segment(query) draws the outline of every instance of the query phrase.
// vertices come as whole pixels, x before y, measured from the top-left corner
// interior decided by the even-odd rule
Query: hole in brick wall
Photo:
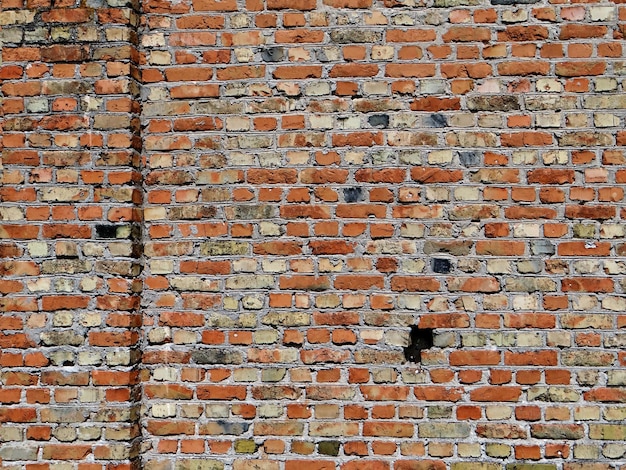
[[[113,225],[96,225],[96,232],[97,238],[116,238],[117,230],[117,226]]]
[[[432,348],[433,342],[434,330],[429,328],[421,328],[417,325],[411,326],[410,338],[410,342],[409,346],[404,348],[405,359],[410,362],[419,363],[421,362],[421,350]]]
[[[439,273],[448,273],[451,271],[452,265],[450,261],[451,260],[439,258],[436,258],[432,260],[432,268],[434,272]]]
[[[345,188],[343,191],[344,195],[344,199],[346,203],[358,202],[364,199],[363,189],[359,187],[354,187],[350,188]]]

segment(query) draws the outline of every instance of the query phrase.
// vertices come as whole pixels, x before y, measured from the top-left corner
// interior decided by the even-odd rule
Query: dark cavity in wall
[[[364,199],[362,188],[358,187],[354,187],[350,188],[346,188],[343,190],[344,194],[344,199],[346,203],[358,202]]]
[[[421,328],[417,325],[411,326],[410,338],[410,342],[409,346],[404,348],[405,359],[410,362],[419,363],[421,362],[421,350],[432,348],[433,342],[434,330],[429,328]]]
[[[436,258],[432,260],[432,267],[433,271],[437,273],[441,273],[445,274],[450,272],[452,268],[451,260],[439,258]]]

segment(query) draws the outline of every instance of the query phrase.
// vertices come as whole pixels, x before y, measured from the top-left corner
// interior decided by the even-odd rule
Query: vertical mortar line
[[[134,468],[143,469],[144,440],[143,431],[143,406],[144,399],[142,382],[143,378],[143,358],[144,344],[143,313],[144,297],[143,292],[145,280],[145,257],[144,253],[145,241],[145,230],[143,213],[146,197],[146,192],[144,182],[144,167],[142,118],[143,104],[143,84],[141,62],[142,64],[141,50],[143,27],[143,0],[133,0],[133,10],[137,16],[133,24],[134,54],[131,54],[131,73],[134,77],[137,85],[135,117],[133,127],[133,140],[138,153],[137,167],[138,175],[137,189],[139,194],[139,200],[137,204],[138,229],[139,233],[137,241],[139,271],[137,280],[140,285],[140,290],[138,307],[139,321],[138,331],[137,360],[134,365],[137,372],[138,381],[133,392],[133,406],[135,410],[135,423],[138,429],[133,447],[137,453]]]

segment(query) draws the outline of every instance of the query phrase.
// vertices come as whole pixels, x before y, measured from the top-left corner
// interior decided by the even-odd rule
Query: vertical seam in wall
[[[145,257],[144,253],[145,241],[145,231],[143,213],[146,194],[144,180],[142,112],[143,106],[143,85],[141,64],[142,0],[130,0],[128,4],[131,11],[130,16],[130,32],[129,43],[131,47],[130,60],[130,76],[131,84],[130,90],[131,106],[131,146],[135,153],[132,164],[138,180],[134,185],[138,200],[134,202],[137,233],[133,238],[133,248],[139,268],[138,274],[132,279],[139,284],[139,300],[137,310],[138,320],[136,328],[138,335],[135,354],[133,361],[133,376],[137,378],[130,391],[130,419],[136,434],[128,444],[129,448],[131,469],[136,470],[143,468],[143,444],[144,440],[143,431],[143,393],[142,380],[144,341],[143,328],[143,294],[145,278]],[[136,89],[132,86],[134,82]]]
[[[144,354],[146,343],[144,328],[144,319],[145,301],[144,292],[146,276],[146,263],[145,248],[147,237],[144,219],[144,212],[147,196],[145,181],[146,158],[143,151],[144,132],[143,119],[144,100],[146,91],[144,87],[142,60],[142,39],[144,31],[143,0],[130,0],[136,4],[132,6],[138,16],[133,27],[135,42],[135,54],[131,56],[131,63],[136,69],[136,79],[138,88],[136,118],[136,128],[135,135],[138,141],[138,175],[139,179],[138,188],[140,196],[140,201],[138,207],[139,238],[138,242],[140,251],[139,258],[140,271],[138,277],[141,287],[138,310],[140,319],[138,345],[138,359],[136,365],[138,381],[134,395],[135,399],[134,406],[137,410],[136,421],[138,432],[136,446],[137,457],[135,461],[135,467],[141,470],[144,466],[144,460],[145,446],[147,442],[144,430],[146,415],[142,412],[145,408],[145,397],[143,385],[144,367]],[[132,61],[133,57],[137,58],[133,65]]]

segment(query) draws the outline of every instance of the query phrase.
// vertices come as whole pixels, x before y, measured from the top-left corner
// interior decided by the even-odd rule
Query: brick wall
[[[2,169],[0,195],[0,457],[5,468],[32,470],[501,470],[618,470],[626,459],[626,264],[624,36],[626,8],[621,2],[510,0],[143,0],[1,0]]]

